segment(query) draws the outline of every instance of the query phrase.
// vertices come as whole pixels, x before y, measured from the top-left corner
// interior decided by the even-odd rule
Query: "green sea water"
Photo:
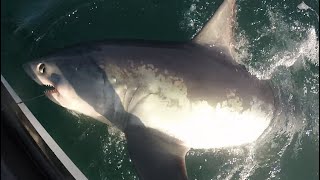
[[[319,179],[319,37],[319,0],[287,0],[238,0],[237,5],[237,12],[235,34],[235,47],[237,51],[237,60],[246,66],[251,73],[262,79],[271,79],[279,88],[278,95],[281,111],[261,138],[255,143],[240,147],[206,150],[191,150],[186,157],[187,170],[190,179],[204,180],[217,179],[241,179],[262,180],[267,179],[312,180]],[[203,0],[95,0],[88,1],[81,0],[1,0],[1,73],[23,100],[41,94],[43,89],[34,83],[23,71],[22,64],[47,54],[57,48],[61,48],[81,42],[106,39],[140,39],[170,41],[187,41],[191,39],[223,1]],[[26,104],[59,145],[87,177],[92,180],[109,179],[138,179],[136,173],[127,153],[125,140],[109,132],[106,125],[94,120],[72,113],[43,97]]]

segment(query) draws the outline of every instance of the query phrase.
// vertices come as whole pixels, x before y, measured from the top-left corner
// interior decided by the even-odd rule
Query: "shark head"
[[[90,58],[86,59],[82,57],[57,56],[53,57],[43,58],[23,65],[25,72],[36,82],[40,85],[47,87],[51,89],[45,91],[46,96],[51,100],[57,104],[70,110],[87,115],[96,119],[100,119],[103,117],[112,116],[114,111],[114,103],[116,98],[115,92],[104,72],[94,61],[90,60]]]
[[[43,60],[40,60],[32,62],[23,65],[23,67],[26,73],[36,82],[40,85],[51,89],[45,91],[45,95],[51,100],[57,104],[63,106],[69,102],[70,102],[70,99],[66,98],[67,97],[71,94],[75,95],[75,93],[74,89],[66,79],[62,73],[60,69],[54,62]]]

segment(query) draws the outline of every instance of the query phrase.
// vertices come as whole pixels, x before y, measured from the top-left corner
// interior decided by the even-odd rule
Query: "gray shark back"
[[[248,72],[245,67],[235,62],[232,57],[224,53],[222,49],[211,47],[202,46],[197,44],[189,43],[166,43],[151,41],[132,41],[128,42],[124,41],[107,41],[86,45],[82,45],[69,48],[65,51],[61,51],[51,57],[70,57],[76,60],[83,59],[82,60],[94,61],[100,67],[111,64],[115,65],[122,69],[131,69],[136,66],[145,66],[154,69],[157,75],[172,76],[183,79],[187,89],[187,95],[190,100],[205,100],[215,107],[218,103],[226,100],[231,92],[241,98],[244,109],[250,108],[250,103],[254,96],[267,104],[274,105],[274,96],[270,81],[260,80],[256,77]]]

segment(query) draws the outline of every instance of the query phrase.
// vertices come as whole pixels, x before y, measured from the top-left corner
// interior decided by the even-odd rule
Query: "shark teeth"
[[[43,91],[47,94],[50,93],[52,94],[53,93],[57,93],[59,92],[55,89],[51,89],[53,90],[47,90]]]
[[[58,93],[57,89],[52,85],[48,84],[44,84],[45,87],[51,88],[52,89],[48,89],[43,92],[47,94],[49,93],[51,94],[54,93]]]

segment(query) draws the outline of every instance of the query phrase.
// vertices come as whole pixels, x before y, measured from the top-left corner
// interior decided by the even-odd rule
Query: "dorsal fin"
[[[224,1],[220,6],[213,16],[211,18],[205,25],[198,34],[194,37],[193,42],[197,43],[198,44],[209,46],[217,46],[220,48],[222,48],[231,54],[232,56],[233,52],[232,46],[233,42],[233,28],[235,13],[235,0],[224,0]]]

